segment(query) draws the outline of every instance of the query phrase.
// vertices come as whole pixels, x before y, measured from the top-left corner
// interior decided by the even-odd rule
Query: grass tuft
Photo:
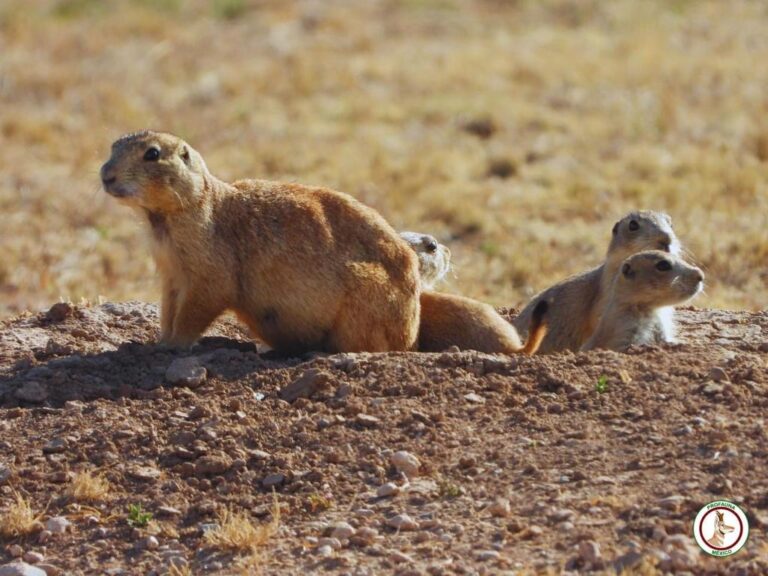
[[[29,501],[18,493],[15,493],[13,502],[5,510],[0,513],[0,537],[7,538],[14,538],[28,535],[40,529],[41,525],[40,520],[43,514],[35,514]]]
[[[208,544],[214,547],[226,549],[236,552],[253,554],[260,550],[278,530],[280,521],[280,508],[275,494],[273,502],[272,517],[269,523],[262,525],[254,525],[246,512],[236,512],[230,509],[224,509],[219,515],[218,526],[205,534],[205,539]]]
[[[101,475],[95,474],[89,471],[84,471],[76,474],[64,495],[69,499],[79,502],[100,502],[109,498],[111,486],[108,481]]]

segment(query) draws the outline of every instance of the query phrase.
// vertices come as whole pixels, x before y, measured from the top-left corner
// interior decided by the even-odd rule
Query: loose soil
[[[28,499],[43,520],[62,515],[72,523],[68,532],[41,538],[39,533],[0,540],[0,567],[21,551],[42,553],[50,574],[165,574],[175,564],[194,574],[264,573],[273,574],[493,574],[587,572],[738,574],[768,574],[768,432],[768,314],[681,309],[681,345],[632,349],[626,354],[603,351],[524,358],[468,352],[315,355],[290,359],[256,348],[233,320],[220,321],[191,351],[157,346],[158,316],[155,306],[131,302],[88,307],[56,305],[49,312],[0,321],[0,510],[7,508],[17,493]],[[711,558],[699,550],[692,538],[691,524],[699,507],[722,497],[741,505],[752,526],[747,546],[731,558]],[[237,568],[247,555],[208,545],[204,537],[225,509],[247,512],[256,526],[270,523],[275,497],[280,508],[279,526],[247,568]],[[102,473],[112,486],[107,500],[88,504],[67,501],[64,494],[75,473],[85,470]],[[168,383],[170,363],[189,357],[188,365],[205,367],[205,377],[178,384]],[[407,475],[392,466],[392,454],[403,449],[417,458],[421,466]],[[127,508],[136,503],[154,516],[147,527],[131,527]],[[347,522],[357,533],[326,541],[336,522]],[[390,481],[397,486],[394,496],[377,497],[377,489]],[[400,530],[389,526],[399,513],[411,518]]]

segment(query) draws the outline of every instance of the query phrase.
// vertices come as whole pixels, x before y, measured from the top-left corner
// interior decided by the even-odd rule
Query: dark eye
[[[433,240],[428,240],[425,245],[425,248],[428,253],[433,253],[437,250],[438,246],[437,242]]]
[[[632,272],[631,266],[629,263],[625,263],[622,267],[622,273],[624,276],[629,278],[633,275]]]
[[[160,156],[160,150],[155,147],[150,147],[145,153],[143,157],[145,161],[155,161],[159,160]]]
[[[638,222],[636,220],[632,220],[629,222],[628,229],[631,231],[637,231],[640,227]]]
[[[660,260],[656,265],[656,269],[664,272],[669,271],[673,268],[670,262],[666,260]]]

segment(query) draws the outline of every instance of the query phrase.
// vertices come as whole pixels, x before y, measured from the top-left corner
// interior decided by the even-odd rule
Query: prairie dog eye
[[[147,149],[144,155],[143,160],[152,162],[159,160],[160,156],[160,150],[156,147],[152,147]]]
[[[670,262],[666,260],[660,260],[656,265],[656,269],[663,272],[669,271],[673,268]]]
[[[627,278],[631,278],[634,276],[634,272],[633,272],[630,264],[629,263],[625,263],[622,267],[621,271],[623,276]]]
[[[425,246],[425,250],[429,253],[433,253],[437,250],[438,246],[437,242],[431,239],[426,242]]]
[[[633,232],[639,230],[640,227],[638,222],[634,219],[629,222],[628,229]]]

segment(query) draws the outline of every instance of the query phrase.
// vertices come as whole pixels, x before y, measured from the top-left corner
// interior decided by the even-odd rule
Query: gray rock
[[[36,403],[41,403],[48,399],[49,394],[46,386],[39,382],[34,380],[30,380],[22,384],[22,386],[16,390],[14,394],[17,399],[27,402]]]
[[[171,384],[187,386],[191,388],[196,388],[205,382],[207,377],[207,369],[200,364],[200,360],[196,357],[179,358],[174,360],[167,369],[165,375],[165,379]]]
[[[356,529],[346,522],[337,522],[332,525],[331,536],[332,538],[336,538],[340,540],[345,540],[350,538],[356,533]]]
[[[487,561],[498,560],[500,557],[500,553],[495,550],[484,550],[476,552],[476,558],[480,561]]]
[[[262,481],[262,486],[266,488],[276,487],[283,484],[286,479],[285,475],[278,473],[274,474],[271,474],[265,477]]]
[[[71,525],[71,524],[65,517],[61,516],[57,516],[48,519],[45,524],[45,529],[54,534],[62,534],[66,532]]]
[[[317,554],[323,557],[327,557],[333,555],[334,551],[334,550],[331,546],[327,545],[322,545],[324,546],[319,546],[316,550]]]
[[[23,560],[30,564],[38,564],[44,561],[45,559],[44,555],[38,552],[33,551],[29,551],[23,555]]]
[[[409,477],[412,477],[417,475],[421,466],[421,464],[417,457],[406,451],[398,451],[393,453],[390,459],[391,464],[399,471],[405,474]]]
[[[53,438],[43,446],[42,451],[47,454],[53,454],[62,453],[66,451],[68,447],[68,444],[66,440],[62,438]]]
[[[396,484],[392,482],[388,482],[378,487],[376,494],[378,498],[383,498],[395,495],[401,491],[400,487]]]
[[[39,568],[23,562],[15,562],[0,566],[0,576],[46,576],[46,572]]]
[[[399,514],[386,520],[386,525],[399,531],[411,531],[419,529],[419,524],[407,514]]]

